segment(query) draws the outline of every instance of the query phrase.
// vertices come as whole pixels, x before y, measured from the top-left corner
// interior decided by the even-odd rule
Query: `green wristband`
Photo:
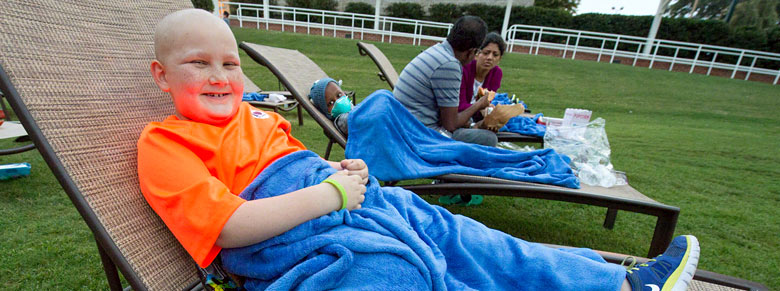
[[[338,182],[335,180],[328,178],[329,179],[325,179],[322,183],[327,183],[333,185],[340,192],[342,200],[342,206],[340,210],[346,209],[347,207],[348,200],[346,191],[342,185]]]

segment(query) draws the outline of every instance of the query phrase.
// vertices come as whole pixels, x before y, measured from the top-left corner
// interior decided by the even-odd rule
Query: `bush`
[[[538,7],[528,7],[516,6],[513,7],[509,22],[511,27],[512,24],[520,24],[555,27],[562,28],[571,28],[573,20],[571,15],[563,9],[553,9]]]
[[[486,22],[489,31],[496,31],[500,32],[503,21],[505,11],[505,7],[493,5],[479,4],[468,4],[461,6],[462,15],[469,15],[478,16]]]
[[[213,2],[210,0],[191,0],[192,3],[195,8],[206,10],[206,11],[211,12],[214,10]]]
[[[346,6],[344,10],[346,12],[362,14],[366,14],[373,15],[375,12],[375,7],[372,5],[368,3],[360,2],[351,2],[346,5]]]
[[[426,20],[425,12],[422,6],[418,3],[409,3],[399,2],[390,4],[385,10],[385,15],[392,17],[409,19],[420,20]],[[392,31],[402,32],[406,32],[410,33],[414,32],[415,28],[411,25],[397,25],[397,24],[392,27]],[[386,27],[389,29],[389,26]]]
[[[767,34],[763,31],[754,26],[746,26],[742,27],[739,27],[733,30],[729,42],[732,47],[747,49],[760,50],[767,50],[767,46],[768,42],[767,38]]]
[[[287,6],[292,7],[305,8],[322,10],[337,11],[338,2],[335,0],[286,0]]]
[[[429,20],[437,22],[450,23],[454,23],[454,21],[462,15],[461,9],[458,5],[450,3],[437,3],[430,6],[428,10]]]
[[[370,4],[361,2],[351,2],[346,5],[344,12],[373,15],[375,12],[374,6]],[[338,22],[339,25],[348,26],[353,26],[351,19],[339,19]],[[364,21],[363,26],[367,28],[373,28],[374,24],[373,20],[369,21]],[[354,27],[360,27],[361,22],[355,19]]]
[[[411,19],[420,20],[425,20],[425,12],[422,6],[418,3],[400,2],[389,4],[385,11],[384,15],[392,17]]]

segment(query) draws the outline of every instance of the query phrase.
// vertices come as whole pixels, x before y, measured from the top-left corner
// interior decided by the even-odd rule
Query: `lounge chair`
[[[161,120],[173,112],[173,104],[169,97],[158,89],[150,77],[148,69],[153,56],[153,31],[157,21],[170,12],[191,6],[191,1],[116,1],[94,0],[68,1],[36,1],[34,6],[23,1],[0,1],[0,73],[0,87],[46,162],[94,235],[111,290],[122,290],[117,268],[134,290],[185,290],[200,287],[196,265],[141,195],[136,172],[136,142],[141,131],[148,122]],[[739,279],[728,277],[732,282],[740,283]]]
[[[175,290],[190,289],[200,284],[196,264],[146,202],[140,191],[137,175],[136,143],[141,131],[148,122],[162,120],[173,112],[172,99],[157,88],[149,72],[149,64],[154,59],[153,36],[156,23],[168,13],[193,6],[190,1],[116,1],[94,0],[72,1],[35,1],[34,5],[26,1],[0,0],[0,67],[0,87],[37,148],[95,236],[103,265],[112,290],[122,290],[117,267],[134,290]]]
[[[373,44],[362,42],[358,42],[357,45],[359,54],[363,56],[369,56],[374,62],[380,70],[377,74],[382,81],[386,81],[392,90],[394,89],[395,85],[398,81],[399,75],[385,55]],[[499,142],[515,142],[538,143],[543,147],[544,140],[540,137],[524,135],[511,132],[496,132]]]
[[[258,101],[248,101],[246,102],[256,107],[271,109],[275,112],[278,112],[280,110],[286,112],[291,111],[297,108],[298,122],[299,126],[303,126],[303,121],[302,112],[296,101],[292,99],[290,99],[280,102]],[[254,82],[245,75],[243,76],[244,82],[244,92],[255,92],[267,94],[279,94],[289,98],[290,96],[289,92],[285,91],[264,91],[259,88]]]

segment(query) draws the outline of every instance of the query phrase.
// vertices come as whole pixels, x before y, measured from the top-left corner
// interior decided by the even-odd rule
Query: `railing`
[[[744,72],[744,79],[748,80],[753,73],[774,77],[772,83],[776,85],[780,79],[780,54],[744,49],[657,39],[653,43],[652,54],[642,54],[647,38],[625,35],[516,24],[511,26],[507,32],[507,41],[510,53],[517,46],[528,47],[528,54],[538,54],[540,49],[556,50],[562,53],[562,58],[576,58],[578,53],[593,54],[598,62],[607,56],[612,63],[617,58],[631,60],[634,67],[641,61],[651,68],[661,63],[668,64],[671,72],[675,67],[688,66],[688,72],[692,74],[696,68],[706,68],[706,74],[710,75],[714,69],[729,73],[732,80],[740,72]],[[443,41],[453,24],[418,20],[405,19],[383,16],[378,17],[379,25],[373,25],[377,18],[373,15],[269,5],[267,9],[263,5],[232,2],[221,2],[221,9],[235,8],[235,14],[229,17],[238,21],[241,27],[254,24],[258,30],[263,24],[267,30],[270,25],[280,25],[282,31],[289,29],[296,31],[303,26],[310,35],[312,29],[318,30],[323,37],[329,29],[336,38],[338,32],[349,32],[349,37],[354,38],[358,32],[362,41],[367,33],[377,35],[382,42],[392,42],[393,37],[402,37],[411,39],[413,45],[421,45],[422,40]]]
[[[528,54],[538,54],[540,48],[562,51],[562,57],[574,59],[578,53],[586,53],[596,55],[596,60],[600,62],[603,57],[609,57],[611,63],[617,58],[629,59],[633,61],[632,65],[636,66],[638,61],[649,61],[648,67],[652,68],[656,63],[664,62],[669,64],[669,71],[673,70],[675,66],[684,65],[690,66],[689,73],[693,73],[695,68],[707,68],[706,74],[710,75],[714,69],[724,70],[731,73],[732,80],[740,71],[745,73],[744,79],[748,80],[753,73],[774,76],[773,84],[777,84],[780,77],[780,54],[744,49],[657,39],[653,43],[652,54],[643,54],[642,50],[646,43],[647,38],[623,35],[526,25],[512,25],[507,33],[509,51],[513,51],[515,46],[528,47]]]
[[[374,29],[374,23],[376,19],[374,15],[360,14],[345,12],[320,10],[292,7],[268,5],[268,15],[264,15],[265,8],[263,5],[231,2],[221,2],[224,10],[230,6],[235,7],[236,15],[230,15],[230,19],[237,19],[241,28],[247,23],[255,24],[258,29],[264,24],[266,29],[272,24],[281,25],[282,31],[292,28],[294,32],[300,27],[306,27],[306,32],[310,34],[312,29],[318,29],[323,37],[327,30],[332,30],[333,36],[337,37],[337,31],[348,32],[353,39],[358,31],[362,40],[365,34],[377,34],[384,43],[386,37],[388,42],[392,42],[393,36],[411,38],[413,45],[420,45],[422,40],[443,41],[453,24],[380,16],[379,20],[379,29]]]

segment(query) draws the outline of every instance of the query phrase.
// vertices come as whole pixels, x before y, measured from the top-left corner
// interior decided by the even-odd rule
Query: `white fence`
[[[780,54],[718,46],[657,39],[653,43],[652,54],[642,54],[647,38],[642,37],[528,25],[512,25],[507,32],[507,41],[510,53],[517,46],[528,47],[528,54],[538,54],[540,49],[556,50],[562,52],[562,57],[574,59],[579,52],[595,55],[598,62],[608,57],[611,63],[617,58],[632,60],[632,65],[636,66],[638,61],[649,62],[649,68],[662,63],[669,65],[669,71],[681,66],[689,67],[689,73],[706,68],[706,74],[710,75],[714,69],[729,72],[732,79],[736,77],[738,72],[744,73],[744,79],[748,80],[753,73],[773,77],[772,84],[777,84],[780,77]],[[234,7],[236,14],[229,17],[238,21],[241,27],[252,25],[259,29],[262,25],[268,30],[270,25],[281,25],[282,31],[292,29],[305,28],[307,33],[311,33],[312,29],[317,30],[324,36],[329,29],[335,38],[338,32],[348,32],[353,39],[358,33],[362,41],[367,34],[377,35],[382,42],[392,42],[392,37],[402,37],[411,39],[413,45],[420,45],[422,40],[443,41],[453,24],[428,21],[379,16],[376,30],[374,23],[378,19],[373,15],[269,5],[266,9],[263,5],[232,2],[221,2],[222,8]]]
[[[649,61],[649,69],[659,62],[669,63],[669,71],[680,65],[690,66],[689,73],[693,73],[695,68],[706,68],[709,76],[715,68],[731,72],[732,80],[740,71],[745,73],[744,79],[748,80],[753,72],[774,77],[773,84],[777,84],[780,77],[780,54],[758,51],[684,42],[656,39],[653,43],[652,54],[642,54],[643,48],[646,44],[647,38],[643,37],[584,31],[527,25],[512,25],[507,32],[509,52],[516,46],[527,47],[529,54],[538,54],[540,48],[561,51],[563,58],[576,58],[577,53],[586,53],[596,55],[597,61],[607,57],[613,62],[616,58],[633,59],[632,65],[636,67],[638,61]],[[694,57],[685,57],[687,54]]]
[[[305,26],[307,34],[313,29],[319,30],[321,35],[325,36],[325,30],[332,30],[333,36],[337,37],[337,31],[349,32],[353,38],[359,32],[361,41],[365,34],[375,34],[380,36],[380,41],[385,42],[385,38],[391,43],[393,36],[411,38],[413,45],[420,45],[422,40],[441,41],[445,39],[442,35],[446,35],[453,24],[380,16],[379,20],[379,29],[374,29],[374,23],[376,19],[374,15],[360,14],[345,12],[320,10],[292,7],[268,5],[267,16],[263,5],[231,2],[223,2],[223,4],[235,7],[236,15],[231,15],[230,19],[237,19],[241,28],[245,25],[254,25],[259,29],[263,24],[267,30],[270,24],[281,25],[283,31],[290,28],[294,31]],[[397,31],[393,30],[405,30],[410,32]]]

